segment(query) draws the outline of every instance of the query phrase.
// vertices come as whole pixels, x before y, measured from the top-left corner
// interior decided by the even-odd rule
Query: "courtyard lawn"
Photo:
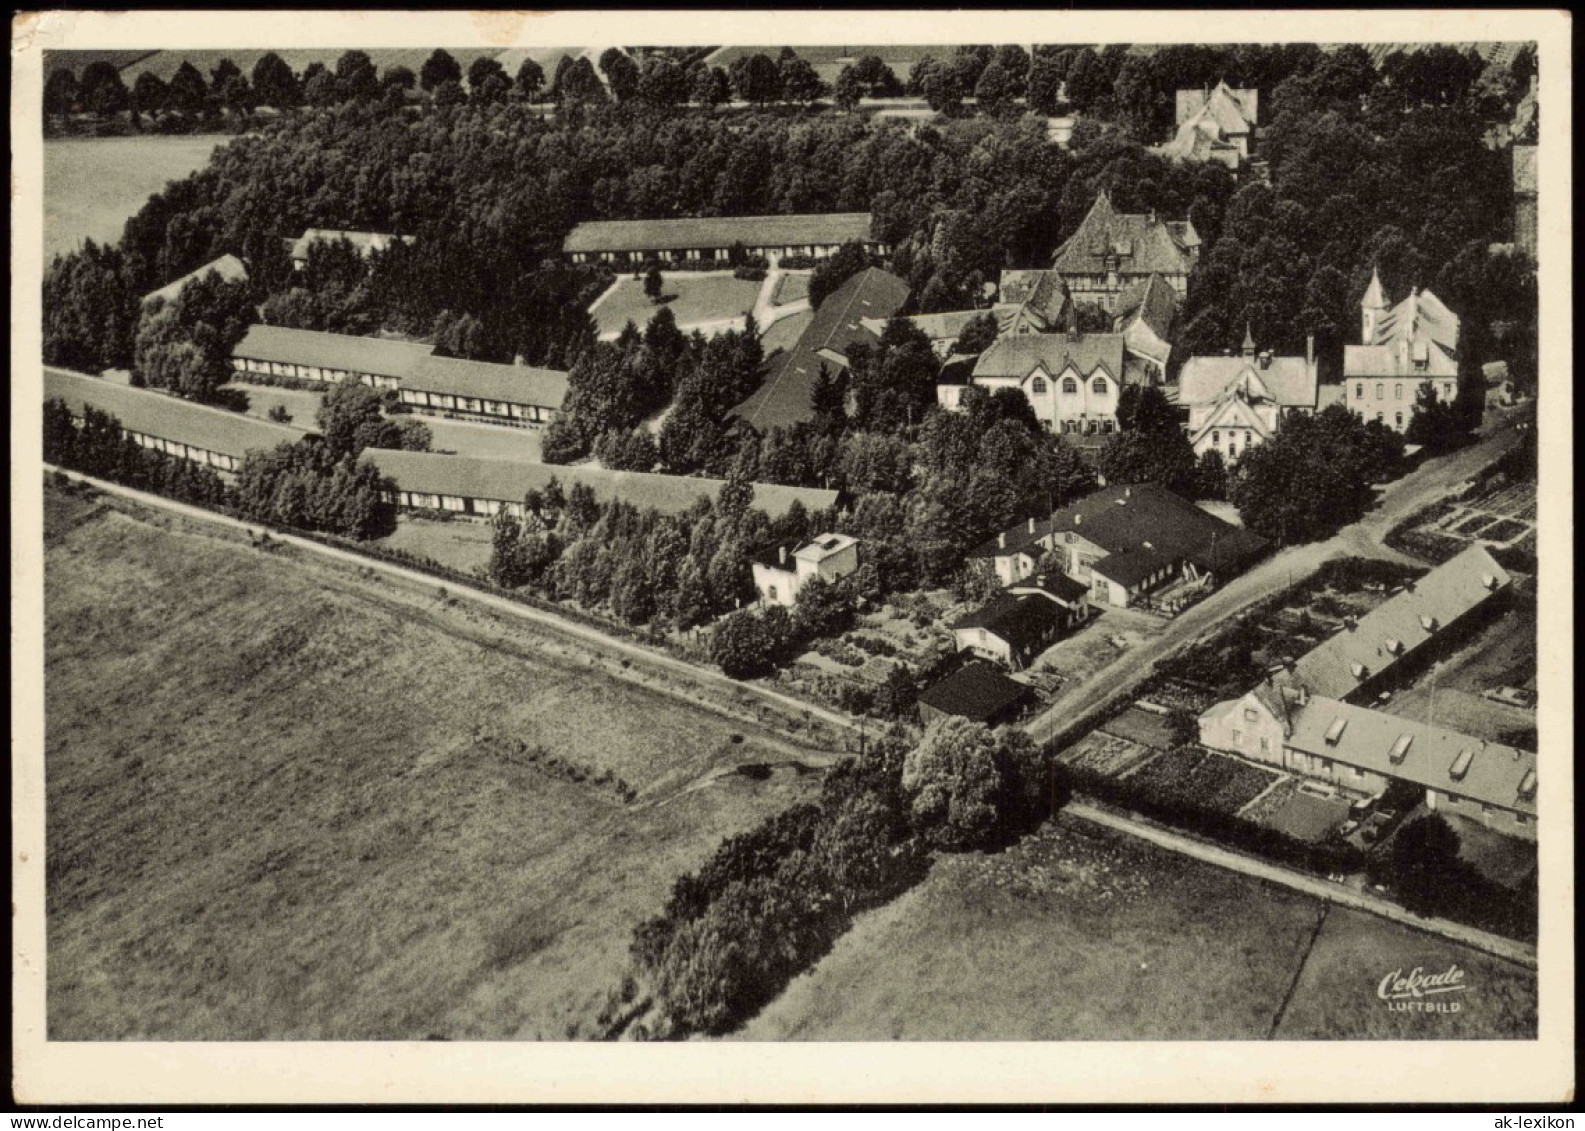
[[[592,313],[600,337],[616,337],[630,320],[642,330],[663,304],[669,307],[679,326],[684,329],[716,325],[720,329],[733,320],[741,321],[753,308],[762,286],[759,282],[735,279],[729,273],[702,275],[674,272],[663,274],[663,303],[653,303],[644,293],[643,280],[625,276]]]
[[[46,795],[49,1037],[60,1040],[562,1039],[590,1035],[608,992],[621,982],[633,927],[662,905],[677,875],[698,868],[724,838],[808,797],[819,780],[787,766],[828,762],[830,746],[808,747],[712,710],[715,692],[617,662],[555,633],[440,599],[439,588],[388,582],[293,550],[260,551],[237,539],[125,504],[51,499],[45,568]],[[753,780],[730,770],[747,762],[777,767]]]
[[[772,304],[777,306],[786,305],[808,298],[810,274],[801,272],[787,272],[780,277],[775,293],[772,298]]]
[[[119,242],[125,222],[142,207],[151,194],[163,190],[167,184],[205,166],[216,147],[232,139],[228,135],[150,136],[51,140],[44,141],[45,259],[70,252],[89,239],[102,244]]]

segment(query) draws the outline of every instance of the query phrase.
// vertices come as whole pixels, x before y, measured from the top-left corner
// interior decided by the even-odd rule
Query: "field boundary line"
[[[1289,986],[1277,1008],[1266,1040],[1275,1040],[1295,992],[1328,916],[1332,905],[1328,902],[1323,902],[1316,917],[1316,922],[1298,962]]]

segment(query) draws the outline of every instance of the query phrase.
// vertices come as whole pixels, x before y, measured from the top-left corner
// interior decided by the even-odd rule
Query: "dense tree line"
[[[228,282],[213,271],[184,285],[174,300],[153,299],[143,307],[136,332],[132,378],[134,384],[163,389],[194,400],[214,401],[220,387],[232,378],[231,351],[257,316],[249,282]]]
[[[645,1016],[636,1035],[667,1039],[728,1032],[742,1023],[831,948],[858,912],[889,900],[925,876],[931,847],[966,851],[1003,843],[1049,811],[1047,759],[1022,732],[951,720],[930,729],[915,749],[885,738],[861,758],[840,763],[826,775],[818,801],[788,810],[748,833],[729,838],[697,872],[679,878],[661,914],[637,928],[631,950],[634,971],[628,996]]]
[[[238,473],[235,491],[236,508],[245,517],[283,527],[338,534],[362,540],[383,537],[395,529],[395,509],[388,499],[389,481],[382,478],[372,463],[359,460],[355,453],[341,451],[316,438],[308,438],[267,451],[249,451]]]

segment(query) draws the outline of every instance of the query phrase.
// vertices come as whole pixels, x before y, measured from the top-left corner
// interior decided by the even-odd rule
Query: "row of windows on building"
[[[124,429],[125,434],[141,446],[179,458],[229,472],[237,471],[241,461],[233,456]]]
[[[348,380],[353,380],[373,388],[396,389],[400,383],[396,377],[351,371],[326,367],[302,365],[291,363],[262,361],[254,359],[233,358],[233,369],[243,375],[283,377],[325,383],[338,384]]]
[[[1061,385],[1061,392],[1065,395],[1077,395],[1079,391],[1077,382],[1072,376],[1062,378]],[[1097,375],[1091,382],[1091,392],[1100,395],[1105,395],[1108,391],[1108,384],[1106,378]],[[1037,376],[1033,380],[1031,388],[1034,395],[1046,395],[1048,387],[1047,382],[1043,377]]]
[[[402,403],[417,409],[435,412],[485,416],[504,423],[523,426],[548,422],[553,416],[553,410],[548,407],[425,392],[420,390],[402,389],[400,397]]]
[[[1393,387],[1393,400],[1404,400],[1405,388],[1403,383],[1395,383]],[[1453,382],[1444,382],[1442,393],[1444,399],[1450,399],[1454,394],[1455,390]],[[1355,400],[1365,400],[1365,383],[1356,381],[1355,390]],[[1375,400],[1385,400],[1385,383],[1378,382],[1375,386]]]

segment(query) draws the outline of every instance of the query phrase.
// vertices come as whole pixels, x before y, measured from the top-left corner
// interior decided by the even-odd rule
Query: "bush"
[[[740,280],[760,282],[768,276],[768,268],[761,266],[752,267],[746,266],[740,266],[733,270],[733,277]]]

